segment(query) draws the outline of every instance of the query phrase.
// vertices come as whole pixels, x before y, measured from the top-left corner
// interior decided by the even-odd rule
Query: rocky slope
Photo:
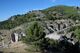
[[[0,47],[0,48],[5,47],[9,47],[10,43],[11,44],[13,45],[11,41],[12,41],[12,38],[17,40],[17,41],[13,41],[18,43],[18,41],[16,38],[18,38],[18,36],[20,41],[23,34],[24,35],[25,34],[26,36],[26,29],[30,26],[36,22],[42,27],[43,27],[44,31],[46,36],[44,37],[47,38],[57,40],[61,40],[65,39],[63,37],[66,36],[66,38],[65,38],[68,42],[73,43],[71,44],[75,44],[78,40],[77,38],[73,36],[73,30],[74,32],[73,28],[72,30],[70,29],[76,26],[80,26],[80,8],[78,7],[71,6],[67,6],[59,5],[61,6],[56,6],[41,10],[37,10],[29,11],[28,13],[20,15],[15,15],[10,17],[9,19],[2,22],[0,22],[0,43],[2,47]],[[13,37],[17,37],[15,38]]]

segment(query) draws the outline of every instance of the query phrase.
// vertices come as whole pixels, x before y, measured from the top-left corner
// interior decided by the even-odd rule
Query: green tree
[[[74,32],[76,36],[77,39],[80,40],[80,29],[78,27]]]
[[[43,32],[44,32],[44,30],[42,26],[41,26],[39,22],[35,21],[33,22],[27,27],[26,32],[27,36],[26,34],[26,41],[31,42],[37,41],[45,36]]]

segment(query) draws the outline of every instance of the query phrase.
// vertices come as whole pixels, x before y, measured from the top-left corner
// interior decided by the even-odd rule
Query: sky
[[[62,5],[75,6],[80,6],[80,0],[0,0],[0,21],[2,21],[6,20],[10,17],[14,15],[20,14],[24,14],[28,12],[28,11],[37,10],[45,9],[46,8],[57,5]]]

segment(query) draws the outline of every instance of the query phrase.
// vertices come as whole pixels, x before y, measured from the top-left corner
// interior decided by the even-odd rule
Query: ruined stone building
[[[12,32],[11,36],[11,40],[12,44],[13,42],[17,42],[21,40],[22,36],[26,36],[26,34],[22,31],[15,31],[13,32]]]

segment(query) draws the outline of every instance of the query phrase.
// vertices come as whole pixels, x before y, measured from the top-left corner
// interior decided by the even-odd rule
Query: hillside
[[[54,6],[41,10],[36,10],[30,11],[24,14],[20,15],[19,14],[17,15],[12,16],[8,19],[2,22],[0,22],[0,51],[7,53],[27,53],[25,52],[30,53],[47,53],[45,52],[50,53],[75,53],[73,52],[78,53],[80,53],[80,8],[78,7],[72,6],[68,6],[60,5],[58,6]]]
[[[10,17],[9,19],[2,22],[0,22],[0,29],[11,29],[16,27],[22,24],[27,23],[34,21],[41,21],[54,20],[52,21],[59,19],[73,19],[74,21],[78,19],[79,21],[80,19],[80,11],[79,13],[80,9],[79,7],[70,6],[58,5],[60,6],[55,6],[45,9],[41,10],[37,10],[29,11],[28,13],[20,15],[15,15]]]

